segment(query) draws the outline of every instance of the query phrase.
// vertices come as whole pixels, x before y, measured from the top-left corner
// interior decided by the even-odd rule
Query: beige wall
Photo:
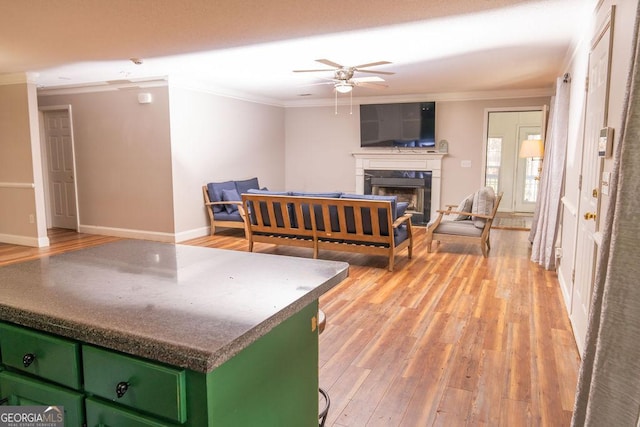
[[[12,243],[33,246],[40,246],[48,244],[44,227],[44,212],[42,204],[37,202],[37,194],[42,193],[42,182],[40,173],[34,173],[34,164],[40,164],[39,141],[37,130],[37,108],[35,94],[35,85],[26,82],[25,77],[25,83],[7,84],[0,84],[0,242]]]
[[[115,90],[100,92],[39,96],[39,106],[71,105],[73,117],[80,227],[80,231],[102,234],[127,235],[133,230],[137,237],[170,240],[174,230],[171,149],[169,130],[169,103],[167,86],[139,89]],[[138,104],[138,92],[152,93],[153,102],[149,104]]]
[[[333,107],[310,107],[288,108],[286,112],[286,190],[323,191],[355,191],[355,161],[351,153],[359,150],[359,108],[355,105],[351,116],[344,105],[336,116]],[[436,112],[436,140],[446,139],[449,143],[449,154],[443,159],[442,186],[442,204],[455,204],[483,184],[483,167],[482,169],[486,108],[496,108],[525,107],[549,105],[549,97],[463,101],[437,101]],[[460,167],[463,160],[471,160],[471,168]]]
[[[284,112],[283,108],[223,97],[170,85],[171,143],[173,170],[173,189],[175,209],[175,228],[178,241],[207,234],[208,221],[203,203],[201,188],[205,183],[258,177],[260,185],[275,190],[284,188]]]

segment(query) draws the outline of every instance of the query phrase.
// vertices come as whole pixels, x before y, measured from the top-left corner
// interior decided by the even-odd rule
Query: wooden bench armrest
[[[450,209],[446,210],[437,210],[436,212],[446,215],[455,214],[470,216],[479,216],[476,214],[474,214],[470,212],[459,211],[455,211]]]
[[[393,224],[393,228],[397,228],[404,223],[408,221],[409,221],[409,225],[412,217],[412,214],[404,214],[404,215],[396,219]]]
[[[437,210],[437,212],[438,212],[445,215],[454,214],[464,215],[468,216],[481,218],[486,219],[493,219],[494,217],[495,216],[482,214],[468,212],[456,211],[452,211],[446,210],[448,211],[441,210]]]
[[[223,205],[230,204],[240,206],[238,207],[242,206],[242,201],[220,201],[218,202],[205,202],[205,205],[209,206],[216,205]]]

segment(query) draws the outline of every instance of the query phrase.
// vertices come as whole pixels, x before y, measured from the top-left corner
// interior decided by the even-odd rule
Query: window
[[[487,161],[486,170],[485,185],[493,188],[496,193],[498,193],[499,189],[500,168],[501,164],[502,146],[503,139],[500,137],[489,137],[487,144]]]

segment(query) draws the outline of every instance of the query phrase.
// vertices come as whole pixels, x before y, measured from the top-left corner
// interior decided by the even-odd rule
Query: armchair
[[[472,195],[468,196],[460,205],[447,205],[445,210],[438,210],[438,216],[434,222],[428,225],[426,238],[427,252],[431,252],[433,239],[439,242],[464,242],[479,243],[483,256],[487,258],[490,247],[490,232],[493,220],[497,212],[503,193],[496,195],[491,187],[484,187]]]

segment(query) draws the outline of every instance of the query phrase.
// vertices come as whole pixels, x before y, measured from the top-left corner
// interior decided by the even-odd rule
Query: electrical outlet
[[[29,222],[30,224],[34,224],[35,222],[35,218],[33,214],[30,214],[29,217]]]
[[[461,163],[461,167],[464,168],[471,168],[472,164],[471,160],[462,160]]]

